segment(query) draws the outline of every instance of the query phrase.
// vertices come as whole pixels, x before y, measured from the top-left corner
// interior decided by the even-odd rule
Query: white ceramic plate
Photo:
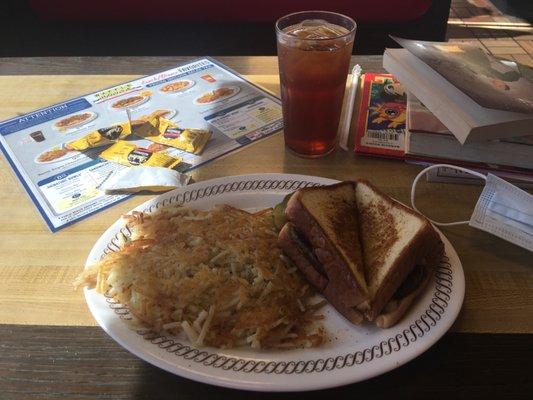
[[[439,267],[434,278],[420,298],[398,325],[384,330],[368,325],[359,327],[351,325],[329,306],[325,308],[325,325],[332,339],[320,348],[279,351],[237,349],[194,348],[182,338],[157,336],[131,330],[122,319],[130,318],[128,310],[92,290],[85,289],[86,300],[93,315],[102,328],[122,346],[145,361],[175,374],[201,382],[234,388],[264,391],[302,391],[332,387],[368,379],[398,367],[423,353],[445,334],[456,318],[463,302],[465,283],[461,264],[455,250],[443,235],[446,255]],[[257,174],[221,178],[198,183],[162,195],[139,206],[135,210],[150,212],[169,203],[180,203],[203,210],[224,203],[244,209],[256,209],[275,205],[288,193],[301,187],[331,184],[337,181],[318,177],[282,174]],[[98,240],[89,255],[87,264],[91,264],[107,252],[117,251],[117,234],[123,228],[118,220]]]
[[[184,91],[189,89],[195,85],[197,83],[193,80],[185,79],[182,79],[162,85],[159,89],[160,92],[164,94],[176,94]],[[165,89],[178,82],[185,82],[187,83],[187,85],[179,89],[175,90],[165,90]]]
[[[194,99],[193,103],[197,105],[208,105],[217,103],[232,97],[236,95],[236,94],[240,92],[240,87],[238,86],[223,86],[224,88],[228,88],[232,90],[232,92],[215,100],[209,102],[201,103],[198,100],[202,97],[214,91],[215,90],[222,88],[223,87],[217,88],[216,88],[211,91],[206,92]]]

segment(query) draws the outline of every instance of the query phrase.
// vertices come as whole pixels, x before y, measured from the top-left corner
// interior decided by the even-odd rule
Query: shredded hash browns
[[[273,225],[272,210],[267,209],[253,214],[223,204],[209,211],[202,211],[176,206],[169,206],[153,214],[134,213],[124,217],[132,233],[119,252],[112,253],[80,274],[74,285],[95,287],[99,293],[110,295],[122,304],[145,326],[158,333],[179,334],[183,332],[196,347],[206,345],[224,348],[247,346],[254,348],[287,348],[320,346],[325,339],[325,332],[318,320],[324,318],[316,312],[326,302],[312,303],[313,293],[296,267],[290,265],[277,246],[277,233]]]

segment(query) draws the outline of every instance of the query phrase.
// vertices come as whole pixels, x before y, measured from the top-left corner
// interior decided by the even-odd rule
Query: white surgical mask
[[[411,205],[415,210],[420,212],[415,205],[415,192],[418,181],[425,173],[434,168],[445,167],[456,169],[476,176],[486,181],[485,187],[479,198],[472,215],[469,221],[450,222],[444,223],[435,221],[428,218],[433,224],[440,226],[447,226],[465,224],[483,230],[524,248],[533,251],[533,195],[490,173],[486,176],[477,172],[465,168],[444,164],[437,164],[424,169],[414,179],[411,190]]]

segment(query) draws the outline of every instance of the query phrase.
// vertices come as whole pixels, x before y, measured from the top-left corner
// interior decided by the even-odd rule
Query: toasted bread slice
[[[330,293],[329,300],[334,304],[342,304],[347,307],[352,307],[370,300],[365,279],[365,272],[360,244],[358,224],[358,215],[356,205],[355,186],[354,182],[343,182],[330,186],[299,189],[289,200],[285,211],[287,219],[295,226],[300,236],[309,243],[311,249],[323,268],[323,272],[329,283],[322,289],[323,293]]]
[[[429,265],[425,266],[417,266],[408,276],[393,296],[393,297],[385,306],[379,315],[375,319],[375,324],[381,328],[388,328],[396,324],[404,315],[408,310],[411,305],[422,292],[428,284],[434,274],[434,268]],[[404,293],[403,288],[407,284],[411,286],[408,291]]]
[[[335,287],[331,285],[323,269],[311,248],[307,244],[303,242],[293,225],[289,222],[284,225],[279,234],[279,238],[278,242],[279,246],[289,258],[299,269],[307,279],[330,303],[335,309],[349,321],[355,324],[361,324],[364,320],[364,315],[354,307],[348,307],[340,300]]]
[[[300,270],[307,279],[319,292],[323,293],[328,285],[329,281],[322,266],[311,248],[304,241],[295,229],[292,223],[289,222],[284,225],[279,233],[278,240],[278,245],[290,259]]]
[[[356,199],[359,221],[360,236],[365,269],[366,280],[370,296],[370,300],[367,304],[358,306],[362,310],[366,305],[365,315],[371,322],[379,315],[385,306],[416,265],[434,267],[435,259],[440,260],[443,252],[443,245],[437,233],[426,218],[392,199],[366,181],[358,181],[356,189]]]
[[[330,186],[301,189],[294,193],[287,205],[285,215],[288,221],[280,232],[278,244],[309,280],[346,319],[359,325],[365,318],[384,328],[394,325],[406,312],[427,284],[443,254],[443,244],[438,234],[426,218],[392,199],[365,181],[343,182]]]

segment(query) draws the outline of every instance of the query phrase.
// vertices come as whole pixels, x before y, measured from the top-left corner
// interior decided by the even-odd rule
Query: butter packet
[[[129,167],[134,166],[149,166],[169,168],[173,168],[182,162],[181,158],[171,156],[164,152],[156,152],[143,148],[139,147],[133,143],[120,140],[98,155],[103,159],[121,164]]]
[[[136,168],[125,168],[115,172],[107,182],[101,187],[107,194],[118,193],[134,193],[142,191],[161,192],[167,191],[187,185],[191,177],[171,169],[160,167],[145,167],[141,166]]]
[[[164,118],[157,117],[153,117],[149,119],[147,126],[135,131],[135,134],[153,142],[173,147],[196,155],[201,154],[211,136],[211,132],[206,130],[185,128],[185,129],[179,128],[174,122]]]
[[[99,129],[88,134],[83,137],[68,143],[64,146],[69,150],[83,151],[88,149],[113,143],[117,140],[125,138],[131,134],[131,127],[129,122],[128,122],[105,128]]]

